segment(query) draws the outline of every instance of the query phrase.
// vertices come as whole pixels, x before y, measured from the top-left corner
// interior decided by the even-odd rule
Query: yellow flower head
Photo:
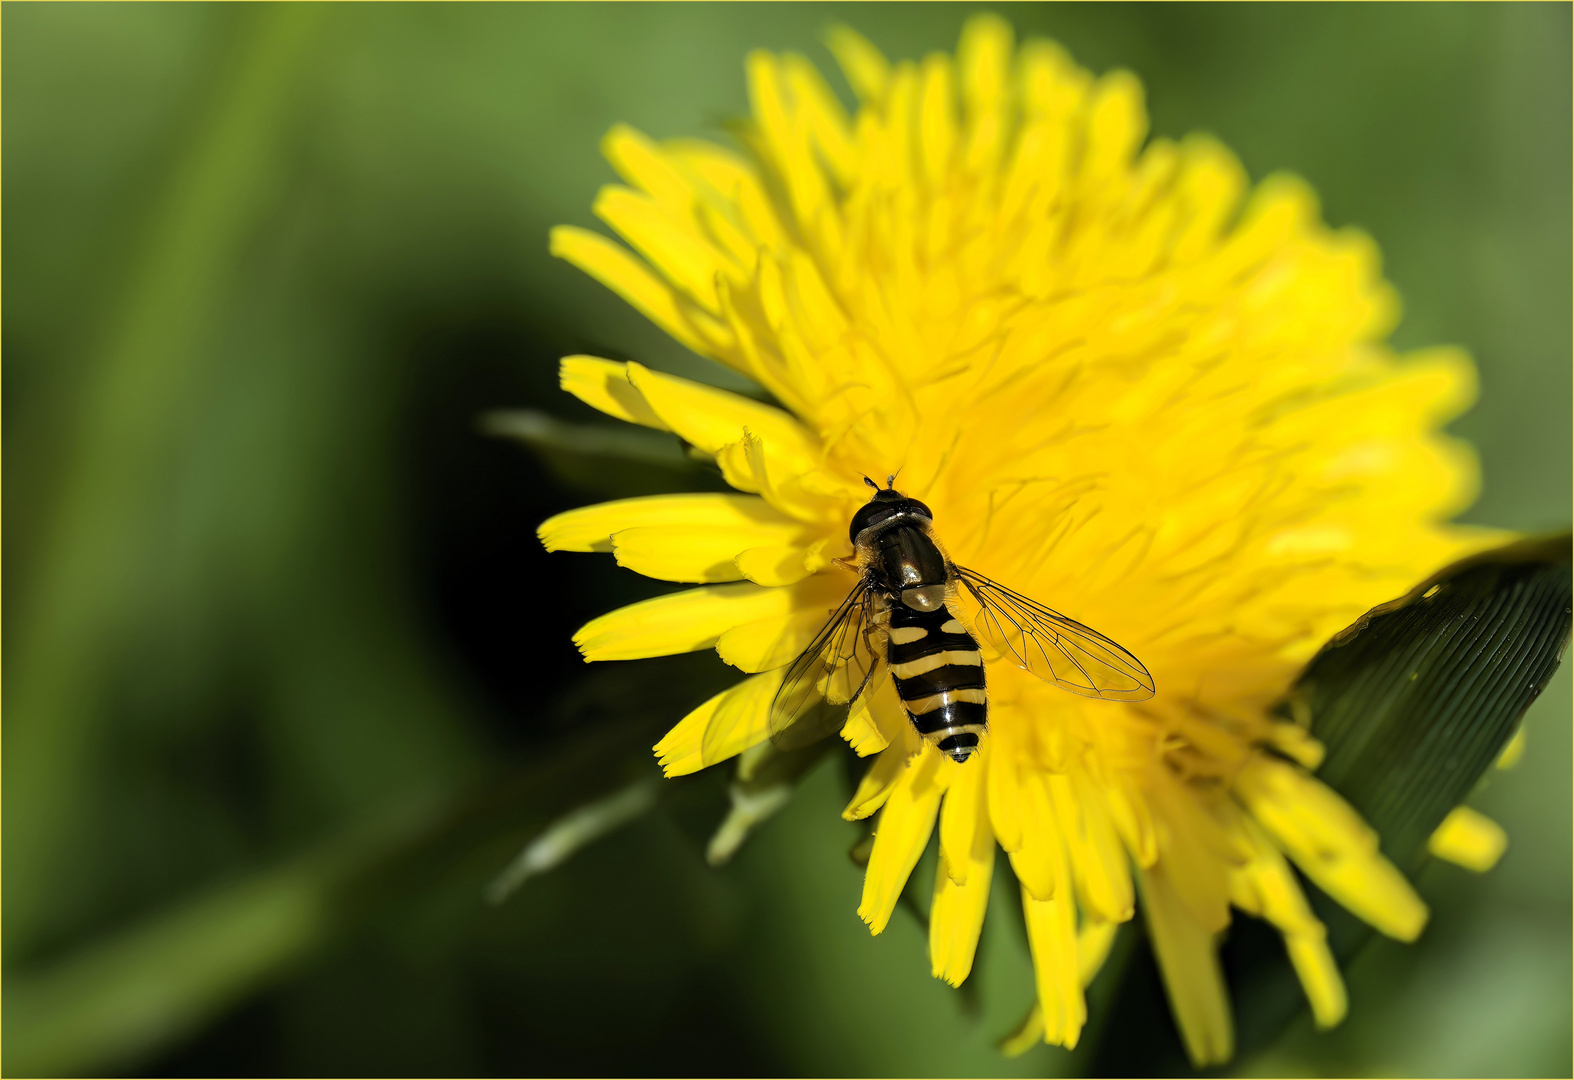
[[[750,676],[686,716],[655,748],[669,776],[693,772],[762,743],[782,673],[850,590],[848,520],[869,497],[862,478],[899,474],[901,489],[932,507],[936,532],[956,560],[1113,637],[1148,665],[1159,694],[1132,704],[1074,697],[1000,659],[989,663],[989,731],[978,754],[958,765],[917,736],[886,680],[849,717],[842,735],[872,763],[844,816],[879,816],[859,914],[879,934],[938,822],[940,859],[929,928],[934,975],[960,985],[973,962],[998,847],[1020,880],[1039,998],[1026,1035],[1073,1047],[1086,1018],[1083,992],[1121,923],[1143,910],[1190,1055],[1199,1065],[1227,1059],[1233,1035],[1214,943],[1237,907],[1279,928],[1319,1024],[1335,1024],[1346,1010],[1342,980],[1289,863],[1386,935],[1414,939],[1428,912],[1356,813],[1311,776],[1322,750],[1303,728],[1267,714],[1306,660],[1333,633],[1487,537],[1439,524],[1473,498],[1476,472],[1469,449],[1437,432],[1474,394],[1470,361],[1452,349],[1395,357],[1382,343],[1398,308],[1368,237],[1325,228],[1305,184],[1276,176],[1252,189],[1230,151],[1208,138],[1147,141],[1140,83],[1125,71],[1094,78],[1048,41],[1015,48],[1008,25],[985,15],[967,23],[957,55],[893,64],[847,29],[829,42],[860,103],[850,118],[806,59],[755,52],[746,64],[753,111],[742,155],[702,141],[657,142],[621,126],[607,136],[605,152],[628,185],[604,188],[594,209],[630,248],[583,229],[556,228],[551,249],[609,286],[682,343],[758,382],[781,407],[628,364],[580,356],[563,361],[563,387],[610,416],[674,433],[714,460],[737,492],[628,499],[558,515],[540,528],[549,549],[611,551],[621,565],[659,579],[700,585],[597,618],[575,636],[588,660],[640,658],[710,648]]]

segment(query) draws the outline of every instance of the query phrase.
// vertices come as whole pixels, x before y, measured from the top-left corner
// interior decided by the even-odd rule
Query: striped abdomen
[[[982,654],[964,626],[943,606],[934,611],[918,611],[900,602],[889,607],[888,660],[900,700],[917,730],[955,760],[963,761],[976,750],[987,723],[985,678]]]

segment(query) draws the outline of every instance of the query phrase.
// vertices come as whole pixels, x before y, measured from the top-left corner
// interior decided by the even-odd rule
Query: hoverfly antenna
[[[878,491],[879,489],[878,484],[866,475],[863,478],[866,485]]]
[[[894,484],[895,474],[891,474],[888,476],[887,489],[889,490],[894,489]]]

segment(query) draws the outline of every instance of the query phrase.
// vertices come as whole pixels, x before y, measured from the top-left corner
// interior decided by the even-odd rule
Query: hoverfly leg
[[[864,691],[869,690],[869,684],[874,679],[878,666],[875,666],[864,673],[864,681],[858,684],[858,692],[847,698],[848,704],[854,708],[858,707],[858,698],[864,696]]]

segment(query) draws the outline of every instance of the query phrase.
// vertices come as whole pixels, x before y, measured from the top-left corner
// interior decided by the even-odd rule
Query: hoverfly
[[[1155,694],[1153,678],[1138,659],[1110,639],[975,572],[951,563],[932,533],[932,512],[921,502],[894,490],[894,475],[883,489],[867,477],[863,479],[877,493],[853,516],[849,529],[854,558],[836,562],[860,575],[858,583],[787,672],[771,707],[770,730],[777,743],[796,741],[799,718],[826,712],[807,708],[819,697],[831,705],[854,705],[888,666],[900,701],[916,731],[959,764],[976,751],[987,728],[987,696],[983,655],[974,634],[1025,670],[1072,693],[1109,700],[1141,701]],[[969,600],[976,605],[968,627],[961,614]]]

